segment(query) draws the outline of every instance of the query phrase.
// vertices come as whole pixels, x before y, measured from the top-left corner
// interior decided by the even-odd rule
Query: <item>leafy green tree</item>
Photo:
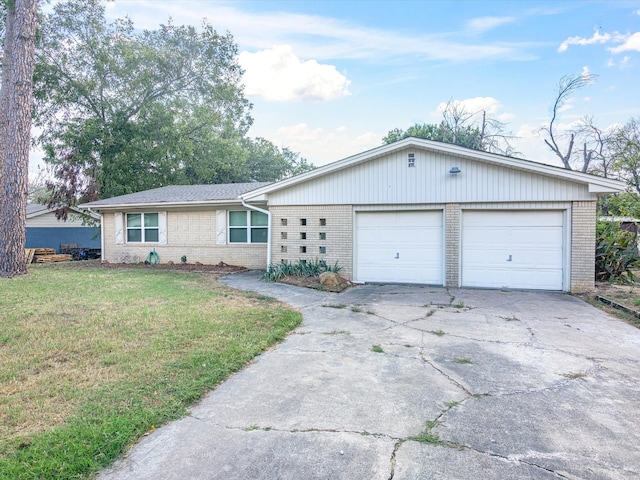
[[[404,130],[396,128],[390,131],[383,139],[384,144],[388,144],[410,137],[414,137],[447,143],[452,143],[461,146],[474,149],[479,150],[480,142],[480,130],[472,126],[467,126],[458,129],[454,137],[453,132],[444,121],[439,124],[416,124]]]
[[[611,155],[613,162],[613,168],[619,176],[626,180],[631,188],[638,194],[640,194],[640,120],[632,118],[623,126],[617,129],[610,137],[610,143]]]
[[[453,144],[472,149],[508,155],[516,154],[509,142],[513,137],[505,132],[505,126],[502,122],[486,116],[486,112],[468,112],[462,105],[450,100],[443,111],[443,120],[438,124],[416,124],[404,130],[397,128],[392,130],[382,139],[384,144],[389,144],[409,137],[413,137]]]
[[[45,151],[45,159],[56,179],[49,184],[54,202],[71,204],[133,192],[173,183],[239,181],[236,170],[242,171],[246,154],[242,147],[242,140],[251,124],[250,103],[245,99],[241,82],[242,72],[236,61],[237,48],[230,34],[220,35],[205,21],[200,30],[192,26],[175,26],[170,22],[156,30],[138,32],[128,18],[107,23],[102,2],[98,0],[69,0],[55,5],[51,13],[44,15],[36,66],[36,123],[43,131],[38,141]]]
[[[286,147],[281,149],[268,140],[259,137],[253,140],[248,139],[244,142],[244,146],[248,152],[248,156],[246,162],[247,175],[251,181],[274,181],[279,180],[312,170],[315,167],[297,153],[293,152]]]

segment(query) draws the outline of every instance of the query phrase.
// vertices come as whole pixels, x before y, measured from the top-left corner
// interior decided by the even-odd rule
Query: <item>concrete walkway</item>
[[[100,475],[99,479],[395,479],[640,479],[640,331],[567,294],[465,290],[409,286],[359,286],[337,295],[258,281],[255,272],[224,277],[224,284],[276,297],[302,310],[305,322],[283,342],[206,396],[186,418],[162,427],[136,445],[125,459]]]

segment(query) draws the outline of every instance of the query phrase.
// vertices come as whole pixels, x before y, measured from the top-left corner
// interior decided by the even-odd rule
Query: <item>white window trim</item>
[[[251,239],[252,238],[251,231],[254,229],[267,229],[268,233],[268,225],[253,226],[251,223],[251,214],[252,210],[228,210],[227,213],[227,217],[228,243],[238,245],[248,244],[263,245],[268,245],[268,240],[264,242],[252,242]],[[231,214],[236,212],[245,212],[247,216],[246,226],[232,226],[229,218]],[[237,242],[231,241],[231,232],[236,229],[247,229],[247,242]]]
[[[123,214],[124,225],[122,238],[126,243],[134,245],[149,244],[167,244],[167,212],[127,212]],[[127,223],[127,215],[136,215],[137,214],[141,215],[141,224],[140,228],[141,232],[141,241],[129,241],[128,231],[130,230]],[[144,225],[144,214],[157,214],[158,218],[158,226],[145,228]],[[158,231],[158,241],[145,241],[145,231],[156,227]],[[119,238],[117,237],[116,241],[118,242]]]

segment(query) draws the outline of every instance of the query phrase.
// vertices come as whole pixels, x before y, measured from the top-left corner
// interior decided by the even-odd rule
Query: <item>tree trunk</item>
[[[5,152],[6,136],[8,119],[9,101],[9,89],[11,66],[11,58],[12,52],[15,9],[15,1],[8,1],[5,24],[5,32],[3,53],[2,66],[2,76],[0,86],[0,195],[2,195],[3,187]],[[1,201],[0,203],[0,224],[2,219]]]
[[[11,51],[11,65],[6,136],[4,144],[0,146],[4,151],[4,167],[2,196],[0,207],[2,218],[0,225],[0,276],[12,276],[26,273],[25,254],[27,189],[28,181],[28,164],[30,144],[31,112],[33,96],[33,79],[38,0],[15,0],[14,34]]]

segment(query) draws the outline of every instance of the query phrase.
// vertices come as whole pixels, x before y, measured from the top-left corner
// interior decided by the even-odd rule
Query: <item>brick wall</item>
[[[353,214],[351,205],[323,206],[272,206],[270,210],[272,214],[272,263],[279,263],[283,261],[293,263],[302,260],[312,261],[316,259],[324,260],[329,264],[333,264],[337,261],[342,268],[340,274],[348,278],[352,278],[353,268]]]
[[[580,201],[578,202],[572,202],[571,215],[571,272],[570,291],[575,293],[593,289],[594,285],[595,257],[596,202],[592,201]]]
[[[451,287],[458,287],[460,283],[459,279],[460,259],[460,204],[456,203],[449,203],[445,205],[445,285]]]
[[[197,261],[204,264],[216,264],[222,261],[227,264],[259,269],[266,269],[266,262],[267,246],[263,244],[238,244],[216,245],[216,210],[196,212],[172,211],[167,212],[167,244],[163,245],[151,243],[145,244],[116,244],[115,237],[115,221],[113,213],[105,213],[104,218],[104,259],[111,263],[135,263],[144,261],[151,250],[155,249],[159,255],[161,263],[173,262],[180,263],[183,255],[187,256],[187,263],[193,263]]]

